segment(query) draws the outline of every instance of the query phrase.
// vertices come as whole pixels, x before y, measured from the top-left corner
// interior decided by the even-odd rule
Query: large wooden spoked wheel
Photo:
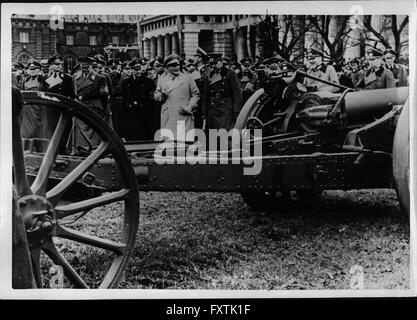
[[[19,110],[13,109],[13,150],[14,182],[18,196],[17,205],[20,211],[25,225],[34,279],[38,288],[51,287],[47,277],[58,276],[51,272],[62,267],[63,275],[63,287],[84,288],[115,288],[120,281],[134,247],[139,219],[139,194],[134,172],[123,144],[106,122],[93,111],[77,102],[59,95],[42,92],[29,92],[22,92],[24,107],[40,106],[58,111],[59,118],[33,183],[29,185],[26,170],[20,128]],[[77,118],[93,129],[100,138],[99,142],[81,162],[53,187],[48,182],[63,144]],[[72,187],[92,168],[105,158],[112,160],[122,182],[113,190],[91,198],[87,195],[83,200],[76,202],[64,202],[65,196]]]

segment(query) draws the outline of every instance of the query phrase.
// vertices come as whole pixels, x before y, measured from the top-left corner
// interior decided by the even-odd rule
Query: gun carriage
[[[185,155],[195,144],[174,142],[170,147],[175,151],[172,163],[160,165],[156,160],[155,151],[162,141],[147,141],[123,143],[105,122],[92,111],[80,103],[61,96],[42,92],[22,92],[23,106],[39,105],[61,111],[52,139],[21,139],[19,119],[20,110],[19,94],[14,91],[13,110],[13,150],[15,197],[13,266],[15,287],[33,286],[42,287],[44,274],[41,263],[44,255],[63,268],[69,286],[85,288],[90,287],[110,288],[117,286],[134,248],[139,218],[139,191],[188,191],[239,192],[254,210],[278,211],[283,199],[296,195],[304,202],[310,201],[322,191],[334,189],[389,188],[395,186],[402,206],[409,214],[408,163],[408,88],[400,88],[359,91],[330,83],[342,89],[343,93],[309,92],[300,84],[301,77],[310,76],[297,70],[291,77],[280,76],[267,78],[263,88],[254,93],[243,106],[234,127],[244,134],[261,128],[263,137],[251,136],[248,146],[262,145],[262,170],[257,175],[245,175],[244,171],[251,157],[243,150],[231,149],[225,152],[205,152],[200,150],[198,163],[192,164],[185,161]],[[105,251],[106,255],[89,250],[84,252],[97,256],[105,268],[97,277],[85,279],[80,275],[87,267],[77,265],[76,252],[68,252],[68,240]],[[68,134],[74,126],[74,119],[79,119],[95,130],[102,140],[98,146],[92,146],[84,153],[72,153]],[[79,222],[90,215],[99,221],[110,215],[111,219],[118,219],[111,234],[99,234],[99,223]],[[120,209],[116,215],[109,214],[108,208],[116,203]]]

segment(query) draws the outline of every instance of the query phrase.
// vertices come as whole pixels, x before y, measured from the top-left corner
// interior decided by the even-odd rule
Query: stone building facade
[[[57,52],[62,55],[67,69],[71,68],[80,56],[91,56],[98,53],[125,60],[138,56],[154,59],[156,56],[165,57],[172,53],[185,53],[187,58],[191,57],[199,46],[208,52],[218,52],[233,60],[263,55],[264,44],[260,37],[260,22],[265,18],[258,15],[156,15],[152,16],[134,15],[65,15],[60,27],[51,29],[51,17],[46,15],[13,15],[11,20],[12,24],[12,61],[26,62],[30,59],[44,59]],[[291,56],[303,56],[304,49],[318,42],[324,44],[318,33],[305,32],[305,16],[296,16],[291,25],[291,32],[287,32],[281,16],[273,16],[278,22],[279,36],[281,40],[285,37],[288,42],[294,37],[301,34]],[[363,29],[353,28],[350,32],[345,56],[346,60],[363,55],[365,46],[373,42],[364,38]],[[375,16],[372,21],[372,26],[393,43],[393,38],[389,31],[384,29],[389,23],[389,16]],[[335,37],[340,17],[334,17],[330,25],[329,38]],[[401,36],[405,41],[408,37],[408,25]],[[357,22],[359,27],[362,23],[360,16]]]
[[[11,20],[12,26],[12,60],[25,63],[31,59],[39,60],[48,58],[52,54],[58,53],[64,57],[64,64],[67,69],[72,68],[80,56],[92,56],[96,54],[102,54],[126,60],[138,55],[139,48],[137,38],[137,25],[141,16],[135,15],[64,15],[61,23],[54,24],[49,15],[13,15]]]

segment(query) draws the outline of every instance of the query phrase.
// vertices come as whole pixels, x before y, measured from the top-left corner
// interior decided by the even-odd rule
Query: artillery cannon
[[[13,135],[14,182],[17,190],[16,207],[25,226],[27,239],[19,237],[30,250],[19,254],[26,256],[16,260],[16,269],[25,269],[27,274],[32,274],[37,287],[42,287],[45,274],[42,265],[47,259],[62,267],[68,281],[67,286],[108,288],[117,286],[135,243],[139,214],[138,190],[239,192],[254,210],[277,210],[279,195],[295,192],[305,200],[325,189],[389,188],[393,186],[393,165],[397,190],[402,207],[409,211],[408,174],[408,153],[404,145],[407,141],[408,88],[383,89],[356,93],[346,87],[341,94],[307,93],[298,80],[301,72],[292,77],[273,79],[251,96],[242,109],[235,126],[242,134],[251,133],[253,128],[262,130],[263,137],[251,136],[248,140],[249,147],[262,146],[262,155],[256,158],[262,162],[262,169],[257,175],[244,175],[251,157],[241,149],[236,151],[236,146],[225,152],[198,152],[196,163],[187,162],[184,155],[193,148],[194,144],[175,141],[170,146],[174,151],[172,163],[159,164],[155,152],[163,141],[143,141],[123,144],[106,123],[84,105],[61,96],[42,92],[22,92],[25,106],[38,105],[60,109],[60,117],[50,142],[42,139],[20,140],[18,108],[14,108]],[[74,119],[81,120],[96,131],[102,141],[96,146],[90,145],[87,155],[74,154],[66,132],[74,128]],[[82,278],[88,266],[77,264],[77,252],[81,250],[79,244],[94,247],[81,252],[92,255],[104,267],[94,277]],[[105,214],[114,222],[111,234],[100,234],[100,220]],[[16,287],[29,287],[33,284],[26,278],[16,281]],[[114,203],[122,210],[114,214]],[[395,126],[401,113],[401,126]],[[67,241],[75,242],[73,250]]]

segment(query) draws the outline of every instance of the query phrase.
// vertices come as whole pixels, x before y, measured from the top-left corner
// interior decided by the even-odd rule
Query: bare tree
[[[408,39],[401,41],[401,35],[405,28],[409,22],[409,16],[405,16],[405,18],[401,21],[399,25],[398,16],[396,15],[391,15],[390,18],[391,23],[384,28],[391,31],[393,35],[394,41],[394,49],[399,59],[401,51],[404,46],[408,46]],[[364,27],[369,31],[387,48],[391,48],[389,41],[383,36],[381,32],[379,32],[374,28],[372,26],[372,15],[366,15],[363,20],[364,22]]]
[[[295,16],[291,15],[273,16],[267,15],[259,24],[259,35],[264,48],[264,57],[269,57],[276,53],[288,61],[293,61],[298,59],[303,55],[299,51],[303,48],[305,32],[310,27],[305,22],[305,16]]]
[[[352,30],[348,23],[350,16],[342,16],[323,15],[319,16],[306,16],[312,26],[311,31],[319,34],[323,42],[329,51],[328,53],[332,61],[337,62],[341,61],[346,48],[347,42],[349,38],[349,34]],[[335,23],[331,24],[333,19],[336,19]],[[326,51],[325,48],[322,48],[323,51]]]

